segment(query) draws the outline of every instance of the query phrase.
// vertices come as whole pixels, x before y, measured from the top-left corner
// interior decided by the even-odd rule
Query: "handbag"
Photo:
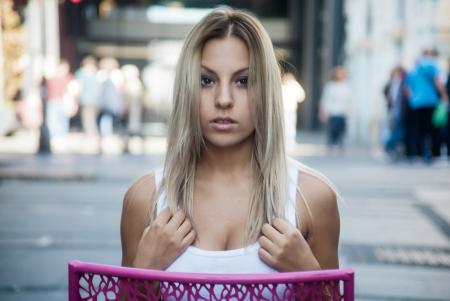
[[[432,118],[432,122],[433,126],[438,128],[443,127],[445,127],[448,121],[447,119],[448,117],[448,111],[446,102],[440,101],[433,111]]]

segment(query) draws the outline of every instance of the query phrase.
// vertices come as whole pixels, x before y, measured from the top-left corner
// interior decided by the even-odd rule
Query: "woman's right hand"
[[[190,245],[195,241],[196,234],[189,220],[183,211],[179,210],[173,215],[169,208],[165,208],[145,229],[139,242],[137,252],[133,263],[133,267],[142,268],[164,270]]]

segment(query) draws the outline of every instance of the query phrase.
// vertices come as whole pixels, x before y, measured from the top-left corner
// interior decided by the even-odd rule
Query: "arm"
[[[340,229],[340,221],[336,194],[327,182],[328,180],[321,177],[312,172],[301,172],[298,181],[298,186],[303,193],[297,197],[297,212],[300,222],[299,229],[304,228],[305,237],[311,250],[312,255],[318,263],[321,269],[335,269],[339,268],[338,248]],[[339,300],[339,282],[324,282],[321,290],[323,294],[322,300]],[[308,215],[308,206],[310,213]]]
[[[154,200],[153,197],[155,190],[154,177],[150,175],[146,175],[137,180],[128,190],[124,196],[120,229],[122,249],[122,266],[134,267],[134,259],[136,255],[139,243],[145,228],[152,221],[153,217],[150,213]],[[119,295],[119,300],[127,300],[127,295],[141,295],[136,300],[144,300],[143,296],[147,295],[147,289],[145,283],[141,283],[133,284],[124,278],[120,285],[121,287]],[[152,283],[153,293],[156,295],[158,291],[158,283]]]
[[[447,103],[449,99],[447,93],[446,89],[439,78],[440,77],[435,77],[434,80],[435,85],[437,90],[438,90],[440,96],[443,101],[447,101]]]
[[[437,61],[434,61],[434,63],[424,66],[422,70],[421,71],[425,73],[425,74],[432,83],[437,91],[438,95],[442,101],[447,102],[448,102],[448,96],[445,88],[442,82],[440,77],[441,73],[440,69],[437,64]]]
[[[153,196],[155,193],[155,183],[153,175],[146,175],[137,180],[128,190],[124,197],[122,212],[120,232],[121,233],[122,253],[122,265],[125,266],[132,267],[137,252],[139,241],[140,241],[145,228],[149,225],[154,217],[150,215],[151,207],[154,201]]]
[[[307,223],[306,238],[312,253],[320,265],[321,269],[334,269],[339,267],[338,250],[340,231],[340,219],[338,210],[336,194],[325,181],[321,179],[317,176],[311,173],[303,172],[299,177],[299,185],[300,189],[303,193],[305,200],[298,196],[297,203],[297,211],[300,217],[300,224],[304,219]],[[306,203],[310,209],[310,216],[307,211]]]

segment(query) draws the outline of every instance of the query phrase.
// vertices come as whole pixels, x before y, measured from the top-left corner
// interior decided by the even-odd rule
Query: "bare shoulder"
[[[153,197],[156,191],[155,177],[153,173],[149,173],[138,178],[128,189],[124,197],[123,206],[123,210],[141,210],[147,208],[149,209],[153,202]]]
[[[317,211],[337,209],[337,192],[333,183],[324,175],[318,171],[297,161],[290,159],[289,163],[295,167],[298,171],[297,185],[300,193],[297,194],[297,203],[307,203],[311,210]]]
[[[326,177],[322,174],[315,170],[310,168],[305,169],[300,169],[298,177],[298,187],[302,192],[306,200],[312,211],[320,212],[337,209],[337,197],[335,189],[331,181]],[[297,199],[300,201],[302,199]]]

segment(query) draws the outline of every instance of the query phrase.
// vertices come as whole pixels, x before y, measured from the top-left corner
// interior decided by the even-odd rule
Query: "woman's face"
[[[251,115],[251,101],[249,97],[247,82],[249,69],[249,50],[244,42],[238,38],[232,36],[225,38],[209,40],[204,46],[202,51],[201,66],[201,86],[199,110],[200,110],[200,119],[202,134],[208,146],[229,147],[236,146],[242,143],[251,143],[255,127]]]

